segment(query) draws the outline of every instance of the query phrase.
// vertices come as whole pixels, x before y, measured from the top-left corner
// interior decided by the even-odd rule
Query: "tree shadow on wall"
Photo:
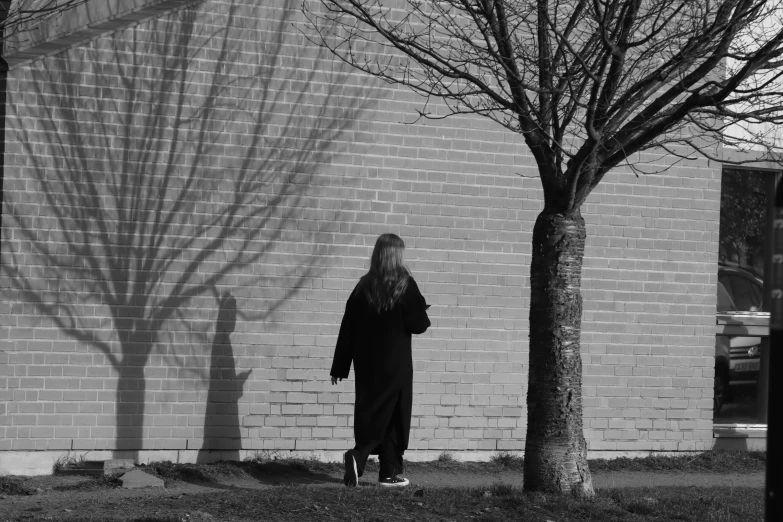
[[[244,385],[252,370],[237,373],[233,350],[231,344],[230,335],[236,327],[237,311],[237,300],[229,293],[224,293],[219,300],[219,310],[211,349],[209,380],[204,427],[203,445],[198,455],[197,462],[211,462],[210,450],[220,450],[221,458],[227,460],[240,460],[241,437],[238,403],[243,393]]]
[[[117,390],[114,398],[88,390],[81,400],[103,403],[103,413],[116,416],[115,447],[121,456],[138,458],[138,450],[166,447],[169,440],[192,437],[172,410],[172,404],[194,402],[192,388],[212,387],[213,364],[233,358],[227,330],[217,329],[210,358],[207,354],[214,317],[215,288],[232,288],[234,298],[246,304],[238,316],[245,324],[263,322],[325,266],[331,228],[339,219],[340,206],[326,207],[316,226],[302,220],[304,212],[320,206],[317,170],[346,148],[347,136],[364,109],[365,89],[337,63],[290,28],[299,3],[287,0],[283,10],[238,0],[217,14],[189,8],[31,65],[17,90],[9,93],[10,142],[19,168],[8,170],[1,269],[10,288],[3,289],[19,327],[57,327],[45,350],[67,354],[72,378],[90,378],[92,369],[109,365],[115,371],[101,383],[100,390]],[[207,426],[209,440],[220,439],[217,423]],[[222,301],[217,321],[220,326],[225,320],[229,305]],[[155,426],[144,426],[145,410],[156,415]],[[106,426],[97,426],[94,438],[105,437]]]

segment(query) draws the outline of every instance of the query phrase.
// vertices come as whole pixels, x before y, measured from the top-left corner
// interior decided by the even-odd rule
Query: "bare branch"
[[[630,164],[638,152],[657,147],[690,159],[694,150],[706,156],[717,156],[722,145],[774,148],[769,132],[726,132],[738,125],[783,124],[783,2],[759,0],[714,0],[709,2],[622,0],[306,0],[303,9],[310,22],[311,37],[350,64],[385,81],[407,85],[429,99],[419,117],[442,118],[450,114],[480,114],[521,135],[536,158],[549,207],[568,213],[578,208],[607,171],[621,164]],[[440,105],[431,103],[435,98],[444,101],[446,114]],[[692,139],[697,128],[700,139]]]

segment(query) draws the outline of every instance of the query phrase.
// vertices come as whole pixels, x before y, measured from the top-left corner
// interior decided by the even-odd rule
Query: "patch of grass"
[[[53,473],[56,473],[61,470],[67,468],[81,467],[86,459],[87,453],[73,454],[68,450],[66,453],[57,458],[53,464]]]
[[[140,466],[142,470],[163,479],[168,486],[169,481],[219,483],[225,478],[236,477],[254,478],[265,477],[280,477],[282,482],[289,482],[294,477],[306,477],[320,474],[327,475],[342,472],[342,463],[324,463],[314,459],[292,458],[275,456],[268,458],[261,456],[239,462],[235,461],[220,461],[212,463],[186,464],[182,463],[178,464],[169,461],[155,462]],[[377,462],[368,461],[366,472],[377,471]]]
[[[132,516],[124,517],[121,515],[116,515],[109,517],[105,515],[93,515],[63,516],[49,517],[45,519],[48,522],[196,522],[196,520],[205,520],[203,519],[193,519],[182,514],[173,514],[169,515],[156,515],[136,517]]]
[[[116,479],[124,472],[117,472],[113,474],[96,477],[86,478],[82,481],[70,484],[62,485],[51,488],[56,491],[90,491],[104,489],[112,489],[120,487],[119,481]]]
[[[303,486],[285,486],[262,492],[249,493],[239,501],[230,500],[222,505],[229,509],[241,506],[245,511],[236,511],[236,518],[296,521],[329,519],[333,516],[338,519],[395,521],[412,520],[440,521],[472,518],[483,522],[517,520],[556,520],[560,522],[584,521],[597,522],[625,522],[631,520],[654,521],[681,520],[726,522],[730,520],[752,521],[761,519],[764,498],[759,490],[748,496],[748,492],[729,488],[670,488],[624,491],[625,495],[617,498],[602,495],[590,500],[579,500],[568,496],[524,493],[521,489],[498,486],[495,490],[498,494],[486,497],[483,489],[455,488],[430,488],[421,496],[416,496],[414,488],[394,491],[374,487],[333,489]]]
[[[651,470],[662,471],[699,472],[735,472],[742,473],[764,471],[766,464],[766,452],[760,451],[728,451],[712,450],[693,455],[677,456],[671,456],[657,455],[653,453],[645,457],[639,458],[594,459],[589,461],[590,471],[647,471]]]
[[[429,461],[404,461],[404,474],[408,473],[412,474],[442,471],[463,472],[468,473],[480,469],[480,465],[486,467],[488,463],[464,462],[455,460],[441,460],[441,459]]]
[[[342,473],[342,463],[318,461],[314,458],[290,458],[286,453],[270,452],[259,452],[241,462],[225,461],[207,464],[176,464],[169,462],[150,463],[145,470],[165,480],[216,482],[222,477],[230,476],[253,475],[258,472],[268,474],[280,474],[289,470],[296,473],[333,475]],[[627,471],[726,472],[752,472],[765,470],[765,452],[719,451],[708,451],[698,454],[683,456],[665,456],[653,454],[640,458],[595,459],[588,461],[592,472]],[[453,453],[444,450],[434,462],[405,462],[405,470],[412,473],[439,470],[459,471],[468,473],[477,472],[491,472],[493,467],[501,467],[508,470],[522,471],[524,467],[524,458],[519,454],[506,451],[497,452],[491,456],[490,463],[464,462],[457,461]],[[367,463],[365,472],[370,475],[376,472],[379,466],[377,458],[370,458]]]
[[[730,522],[728,521],[761,521],[764,517],[764,493],[763,489],[721,487],[705,488],[671,488],[637,488],[608,490],[599,494],[599,496],[612,500],[618,507],[628,513],[643,517],[642,520],[661,521],[666,520]]]
[[[514,487],[508,484],[497,483],[492,485],[489,491],[492,496],[499,497],[509,497],[513,495],[519,491]]]
[[[449,463],[457,461],[453,453],[448,451],[443,451],[438,457],[438,462],[445,463]]]
[[[523,469],[524,465],[524,458],[520,455],[505,451],[500,451],[490,456],[490,461],[495,464],[506,468],[517,469]]]
[[[173,463],[170,461],[161,461],[139,466],[142,470],[165,480],[187,481],[192,481],[212,483],[218,482],[221,477],[240,476],[244,475],[245,471],[241,468],[241,463],[230,461],[222,461],[206,464],[185,464]]]
[[[514,520],[572,522],[702,522],[757,521],[763,518],[763,489],[721,487],[701,488],[691,487],[612,489],[599,491],[595,498],[584,500],[568,496],[524,492],[521,488],[499,483],[479,488],[411,488],[389,489],[366,485],[356,488],[288,484],[259,489],[237,488],[215,488],[204,494],[171,496],[165,495],[154,502],[128,502],[118,509],[116,496],[98,493],[86,505],[84,495],[74,499],[74,512],[55,514],[54,522],[199,522],[238,521],[301,522],[316,520],[340,520],[397,522],[419,520],[438,522],[455,521],[505,522]],[[157,469],[173,473],[177,468],[188,469],[187,465],[155,463]],[[245,466],[280,465],[284,460],[266,464],[244,463]],[[216,464],[201,464],[204,469]]]
[[[302,471],[313,473],[328,473],[337,470],[342,469],[339,463],[325,463],[313,458],[294,458],[283,461],[293,468]]]
[[[0,476],[0,493],[11,495],[32,495],[36,493],[35,489],[26,484],[24,479],[17,477]]]
[[[698,454],[675,456],[660,455],[652,453],[644,457],[634,458],[623,457],[614,459],[590,459],[589,465],[592,472],[624,471],[661,471],[684,472],[724,472],[745,473],[765,471],[766,462],[766,452],[760,451],[706,451]],[[524,470],[524,458],[521,454],[504,451],[499,451],[490,457],[491,465],[484,462],[463,462],[442,457],[435,461],[425,462],[405,462],[406,469],[425,471],[435,469],[445,469],[482,472],[491,470],[494,465],[511,470]]]
[[[261,464],[273,461],[284,460],[285,458],[284,454],[278,451],[268,450],[255,450],[252,454],[246,457],[242,462]]]
[[[183,522],[183,517],[178,515],[172,515],[165,517],[158,517],[158,516],[138,518],[135,519],[131,522]]]
[[[626,510],[631,513],[644,515],[648,515],[653,514],[656,510],[657,500],[647,497],[642,498],[633,500],[626,505]]]
[[[275,464],[275,468],[286,467],[303,472],[320,473],[330,473],[342,470],[342,464],[333,462],[322,462],[313,457],[309,458],[291,457],[283,453],[272,451],[257,451],[252,457],[248,457],[238,466],[244,469],[261,469],[268,468],[270,464]],[[367,469],[371,469],[372,458],[368,462]]]

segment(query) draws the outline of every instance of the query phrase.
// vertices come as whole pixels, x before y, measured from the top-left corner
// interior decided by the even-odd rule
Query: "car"
[[[729,336],[718,335],[716,339],[715,372],[714,379],[714,413],[718,414],[725,403],[731,401],[732,389],[740,386],[756,386],[758,381],[761,353],[761,337]],[[752,270],[737,266],[719,265],[717,295],[718,299],[717,308],[718,313],[763,312],[763,280]]]

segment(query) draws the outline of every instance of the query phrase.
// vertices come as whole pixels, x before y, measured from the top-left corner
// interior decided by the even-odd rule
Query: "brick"
[[[172,91],[154,87],[163,78],[132,77],[131,56],[110,51],[133,36],[124,28],[25,65],[20,62],[9,73],[4,201],[16,214],[3,213],[3,258],[13,251],[40,302],[61,302],[66,315],[96,337],[135,374],[121,379],[108,354],[64,331],[13,286],[6,271],[0,273],[0,389],[15,431],[4,432],[11,445],[54,427],[54,438],[40,438],[49,448],[71,438],[88,450],[112,443],[117,385],[137,407],[131,417],[148,431],[150,448],[179,449],[201,443],[208,394],[228,409],[235,406],[248,448],[269,450],[342,449],[353,437],[353,376],[333,388],[327,378],[345,300],[365,270],[375,236],[390,229],[403,235],[411,268],[430,303],[434,328],[414,340],[414,441],[422,449],[521,450],[526,420],[530,241],[542,194],[534,163],[519,137],[474,116],[409,125],[399,122],[420,101],[408,91],[371,82],[349,70],[336,88],[327,81],[342,66],[328,59],[312,60],[316,53],[291,26],[280,35],[286,67],[268,67],[273,59],[256,48],[280,22],[282,3],[236,2],[243,25],[227,29],[238,51],[221,59],[221,19],[211,12],[228,1],[214,0],[209,6],[193,6],[193,47],[204,48],[198,61],[184,64],[190,97],[184,106]],[[711,440],[711,397],[714,348],[715,260],[718,239],[720,170],[703,161],[636,178],[624,169],[609,172],[582,208],[588,232],[582,288],[585,297],[582,330],[585,420],[590,448],[623,450],[697,447]],[[74,200],[67,189],[90,179],[100,195],[95,206],[130,197],[132,193],[112,193],[113,174],[127,171],[123,156],[139,171],[170,187],[165,199],[172,202],[192,171],[200,176],[159,245],[160,293],[132,299],[120,315],[128,319],[174,303],[150,356],[122,352],[107,304],[115,298],[94,285],[95,266],[108,269],[99,228],[115,234],[121,224],[113,217],[99,223],[79,220],[84,200]],[[241,312],[223,355],[213,357],[218,305],[206,283],[220,273],[219,291],[231,291]],[[246,70],[263,71],[259,82],[232,86],[211,111],[205,102],[212,78],[222,83]],[[217,229],[203,227],[240,195],[238,225],[224,241]],[[171,50],[161,42],[141,56],[145,70],[163,70]],[[193,127],[179,129],[177,154],[170,155],[174,116],[184,107]],[[153,18],[134,27],[141,46],[150,44],[159,23]],[[166,300],[183,280],[197,293],[190,301]],[[253,173],[252,190],[232,194],[233,184],[244,173]],[[146,208],[159,200],[149,189],[127,208]],[[98,241],[88,261],[80,244],[68,244],[66,232],[79,241]],[[652,166],[671,166],[652,152],[638,157]],[[159,13],[178,37],[177,14]],[[137,92],[157,92],[155,100],[140,99]],[[167,126],[145,116],[161,113]],[[122,128],[131,128],[139,135],[124,137]],[[136,442],[122,439],[116,445],[123,448]],[[234,378],[252,368],[244,382]]]

